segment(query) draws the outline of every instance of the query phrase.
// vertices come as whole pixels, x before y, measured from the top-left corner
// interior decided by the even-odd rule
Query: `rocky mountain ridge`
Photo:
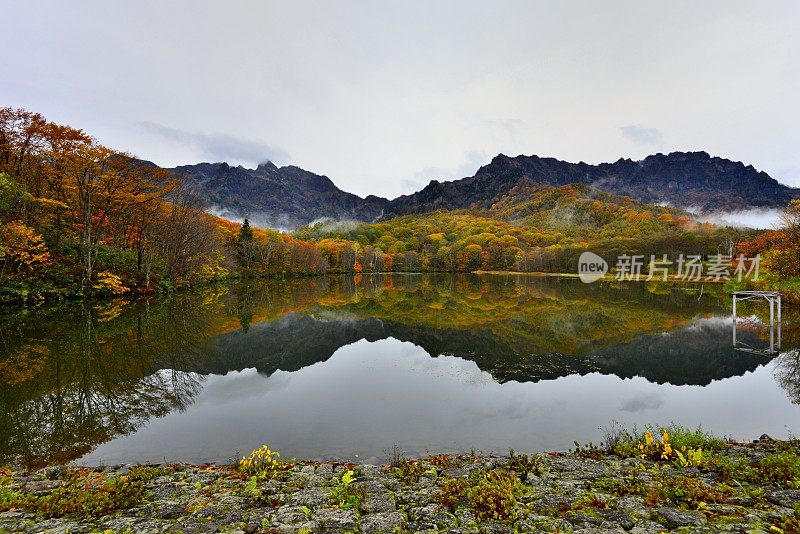
[[[750,165],[712,156],[705,152],[674,152],[666,155],[662,154],[651,155],[640,161],[621,159],[613,163],[589,164],[583,162],[572,163],[551,158],[523,155],[512,157],[500,154],[471,177],[449,182],[432,181],[420,191],[393,199],[386,207],[386,216],[421,213],[439,209],[488,208],[496,201],[515,187],[539,184],[560,186],[572,183],[582,183],[610,193],[629,196],[642,202],[668,205],[705,212],[741,210],[756,208],[779,208],[800,195],[800,189],[788,187]]]
[[[620,159],[612,163],[591,164],[566,162],[554,158],[522,155],[513,157],[500,154],[470,177],[448,182],[432,181],[420,191],[390,200],[373,195],[363,198],[339,189],[331,179],[292,165],[279,167],[270,162],[262,163],[253,169],[221,163],[199,163],[166,169],[204,202],[208,211],[233,220],[248,218],[256,225],[287,230],[322,220],[359,221],[367,222],[400,215],[425,213],[442,209],[487,209],[504,196],[534,191],[536,186],[560,186],[573,183],[587,184],[601,191],[629,196],[641,202],[673,206],[699,212],[712,212],[783,208],[791,199],[800,198],[800,189],[787,186],[749,165],[699,152],[674,152],[648,156],[642,160]]]
[[[289,229],[323,219],[372,221],[380,217],[388,200],[371,194],[365,198],[341,190],[326,176],[313,173],[296,166],[279,167],[268,161],[253,169],[221,163],[202,163],[175,167],[168,170],[207,204],[208,211],[230,219],[241,219],[247,217],[257,226]]]

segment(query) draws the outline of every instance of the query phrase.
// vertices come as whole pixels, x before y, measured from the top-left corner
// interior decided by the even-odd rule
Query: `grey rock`
[[[450,467],[445,469],[441,472],[441,476],[449,478],[460,478],[468,476],[470,472],[468,469],[461,467]]]
[[[374,513],[395,511],[396,505],[394,498],[389,494],[382,494],[368,497],[361,503],[361,511],[364,513]]]
[[[154,500],[168,500],[180,495],[186,486],[176,483],[168,483],[153,487],[152,491]]]
[[[81,525],[75,521],[59,519],[52,519],[50,520],[37,522],[28,532],[36,533],[61,534],[68,534],[89,532],[90,528],[85,525]]]
[[[304,465],[300,470],[300,474],[305,475],[303,476],[309,477],[315,473],[315,467],[312,465]]]
[[[489,520],[482,523],[480,528],[480,532],[488,534],[512,534],[512,528],[508,525],[498,521],[493,520]]]
[[[654,521],[646,520],[647,521],[642,521],[636,524],[630,531],[633,534],[655,534],[665,532],[666,528],[662,525]]]
[[[383,512],[366,515],[361,521],[360,526],[361,532],[365,534],[376,534],[393,532],[396,528],[402,525],[405,521],[404,516],[398,512]]]
[[[61,486],[62,482],[59,480],[38,480],[25,483],[21,492],[37,494],[46,493]]]
[[[574,500],[562,495],[546,494],[536,501],[533,505],[534,510],[539,511],[545,511],[556,512],[569,509],[572,505]]]
[[[278,523],[289,523],[289,524],[302,522],[307,520],[306,512],[302,506],[283,506],[276,511],[274,520]]]
[[[331,492],[326,489],[315,487],[308,487],[291,494],[288,500],[288,504],[298,506],[305,506],[312,508],[326,504],[331,501]]]
[[[363,476],[368,478],[375,477],[383,475],[383,469],[379,466],[367,464],[360,465],[361,471]]]
[[[464,508],[460,508],[455,511],[455,515],[460,526],[472,524],[476,522],[476,518],[474,514],[471,510]]]
[[[279,481],[273,479],[269,479],[263,483],[261,488],[263,492],[269,495],[273,495],[280,492],[282,485]]]
[[[631,495],[619,498],[613,502],[613,506],[629,514],[635,518],[649,518],[650,514],[649,508],[645,504],[643,497]]]
[[[333,474],[333,465],[326,463],[318,466],[315,471],[315,474],[328,478],[330,478]]]
[[[767,489],[764,495],[768,501],[774,504],[786,507],[791,508],[796,504],[800,503],[800,490],[783,490]]]
[[[706,518],[702,513],[688,510],[680,510],[676,508],[662,507],[657,510],[657,513],[664,519],[665,523],[669,528],[673,528],[693,526],[703,526],[706,522]]]
[[[355,482],[356,487],[361,490],[368,494],[379,494],[386,493],[388,489],[385,484],[385,481],[381,479],[374,479],[370,480],[359,481]]]
[[[620,510],[603,509],[597,510],[597,514],[607,521],[617,524],[625,530],[629,530],[634,527],[635,523],[632,517],[627,513]]]
[[[416,522],[426,524],[432,524],[440,528],[446,527],[454,525],[456,521],[455,517],[451,514],[443,507],[437,504],[429,504],[421,507],[413,508],[409,511],[409,518]]]
[[[336,508],[318,508],[315,512],[314,517],[322,527],[327,529],[354,530],[356,527],[356,516],[354,511]]]
[[[36,515],[20,511],[12,510],[14,511],[8,511],[0,513],[0,520],[11,520],[32,519]]]
[[[435,485],[435,479],[428,477],[421,477],[417,483],[412,486],[412,489],[418,490],[431,487]]]
[[[170,503],[158,503],[158,505],[153,507],[154,509],[151,517],[158,519],[164,519],[168,520],[177,519],[187,515],[185,506],[175,503]]]
[[[279,531],[283,533],[284,532],[288,534],[290,533],[294,534],[301,531],[318,531],[320,526],[318,522],[313,520],[303,521],[304,522],[288,525],[276,525],[275,528]]]
[[[587,525],[599,526],[603,521],[599,518],[589,514],[582,512],[571,512],[566,513],[566,519],[573,524],[582,526]]]

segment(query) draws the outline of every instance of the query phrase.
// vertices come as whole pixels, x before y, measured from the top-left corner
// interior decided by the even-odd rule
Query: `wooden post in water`
[[[777,296],[777,322],[778,326],[777,333],[777,349],[780,350],[781,346],[781,327],[782,323],[781,316],[781,296],[779,293]]]
[[[733,311],[732,313],[733,333],[733,346],[736,347],[736,332],[737,312],[736,308],[737,296],[735,292],[733,294],[733,303],[732,307]]]
[[[774,352],[774,301],[772,298],[768,298],[769,303],[770,315],[770,321],[769,325],[770,333],[770,353]]]

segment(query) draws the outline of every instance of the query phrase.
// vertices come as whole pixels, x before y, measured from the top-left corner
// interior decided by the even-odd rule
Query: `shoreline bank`
[[[382,532],[625,532],[648,533],[676,530],[698,532],[797,532],[800,525],[800,444],[795,442],[765,441],[753,444],[708,445],[715,450],[681,454],[690,461],[642,459],[668,442],[642,443],[641,454],[612,453],[591,445],[568,452],[501,456],[439,455],[417,460],[398,457],[388,466],[335,462],[283,461],[265,448],[236,465],[205,465],[115,466],[95,469],[51,467],[29,473],[7,469],[0,471],[0,532],[235,532],[239,533]]]

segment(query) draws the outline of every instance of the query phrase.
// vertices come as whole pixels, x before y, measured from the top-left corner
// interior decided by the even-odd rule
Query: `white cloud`
[[[118,2],[38,0],[3,4],[5,46],[0,52],[3,75],[0,103],[39,111],[52,119],[86,129],[102,142],[164,165],[188,164],[198,157],[264,158],[267,148],[290,154],[296,165],[326,174],[343,190],[391,197],[407,191],[410,181],[461,176],[467,149],[488,155],[536,154],[592,164],[627,157],[638,159],[654,151],[702,150],[769,170],[797,168],[800,77],[800,32],[796,31],[800,2],[693,2],[577,1],[560,3],[506,0],[499,5],[475,0],[390,3],[350,0],[331,2],[215,2],[208,0]],[[200,139],[183,138],[191,147],[140,126],[142,122],[165,125],[178,132],[202,132]],[[241,139],[253,143],[242,153],[234,153]]]
[[[649,128],[638,125],[629,125],[619,127],[619,130],[623,137],[636,143],[654,147],[661,147],[663,144],[663,135],[661,131],[655,128]]]
[[[219,133],[188,132],[183,130],[171,128],[160,124],[142,121],[141,126],[147,131],[168,141],[187,146],[198,154],[198,157],[210,162],[224,162],[254,166],[259,163],[269,160],[278,165],[288,163],[290,158],[287,152],[280,148],[273,147],[262,142],[245,139],[235,136]]]

